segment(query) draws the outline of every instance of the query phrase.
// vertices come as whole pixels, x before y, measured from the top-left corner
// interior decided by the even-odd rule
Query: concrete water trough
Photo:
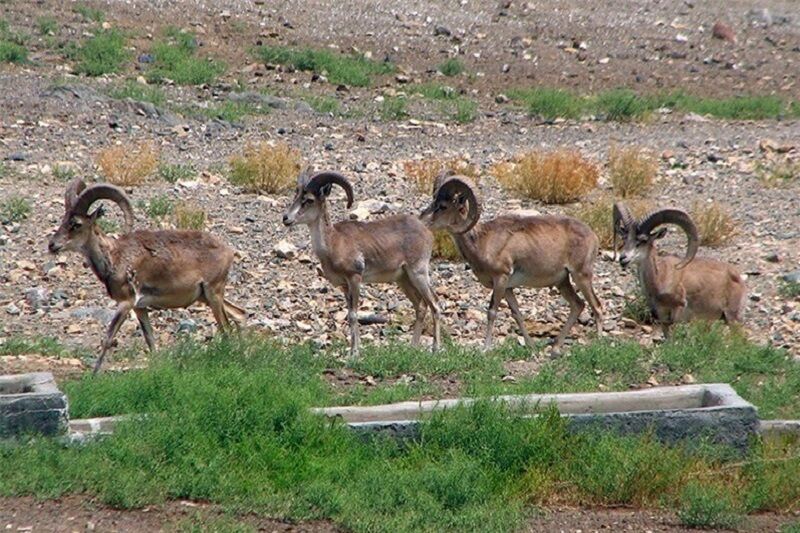
[[[744,451],[759,430],[759,421],[756,408],[744,400],[727,384],[698,384],[673,387],[663,387],[623,392],[560,394],[538,394],[499,396],[492,399],[528,410],[532,416],[552,406],[569,419],[569,428],[578,431],[593,429],[606,430],[624,434],[638,434],[650,432],[662,442],[673,443],[706,439]],[[464,398],[415,402],[411,401],[384,405],[317,408],[313,412],[330,417],[339,417],[353,430],[366,435],[381,434],[399,438],[415,438],[419,431],[420,421],[432,412],[473,403],[474,399]]]
[[[54,436],[66,433],[68,428],[67,398],[58,388],[50,372],[0,376],[0,438],[8,438],[32,434]]]

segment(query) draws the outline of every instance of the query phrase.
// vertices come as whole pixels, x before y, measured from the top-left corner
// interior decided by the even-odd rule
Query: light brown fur
[[[99,209],[90,214],[75,211],[68,192],[62,224],[51,238],[49,246],[51,252],[76,251],[86,258],[93,272],[104,285],[109,296],[118,303],[117,311],[110,324],[94,369],[97,373],[119,329],[132,310],[136,315],[149,350],[154,349],[155,344],[148,314],[148,309],[184,308],[198,301],[209,305],[220,328],[229,327],[229,315],[240,320],[244,318],[245,311],[225,299],[224,295],[228,274],[234,258],[233,250],[218,238],[205,232],[173,230],[150,231],[144,230],[128,232],[115,239],[106,236],[95,223],[100,214]],[[123,210],[130,210],[130,206],[125,199]]]
[[[594,316],[598,333],[602,331],[602,306],[592,287],[593,264],[598,252],[598,239],[589,227],[575,219],[563,216],[501,216],[484,223],[477,223],[465,233],[457,233],[453,229],[463,227],[468,216],[467,202],[471,201],[458,196],[437,198],[434,193],[434,201],[420,216],[433,229],[446,229],[450,231],[461,254],[470,265],[478,280],[492,291],[487,313],[487,327],[484,348],[489,349],[492,343],[492,332],[499,305],[505,298],[527,345],[533,347],[533,342],[527,331],[513,291],[514,287],[557,287],[570,306],[570,315],[554,343],[554,350],[559,348],[584,308],[584,304],[573,286],[572,281],[588,301]]]

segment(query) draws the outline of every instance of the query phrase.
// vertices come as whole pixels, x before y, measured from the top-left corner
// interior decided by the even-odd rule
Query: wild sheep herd
[[[443,229],[450,233],[459,251],[481,284],[490,289],[484,348],[491,348],[493,327],[501,301],[505,299],[528,347],[533,345],[514,293],[514,287],[555,287],[570,305],[569,317],[552,345],[556,354],[588,301],[598,333],[602,331],[604,309],[593,288],[593,265],[599,251],[599,239],[585,223],[568,216],[504,215],[480,222],[481,204],[475,185],[468,178],[446,170],[436,179],[430,205],[419,215],[397,215],[373,221],[347,220],[331,224],[326,201],[334,184],[344,190],[349,208],[355,199],[349,179],[336,172],[313,172],[308,168],[299,175],[294,198],[283,214],[284,225],[306,224],[310,229],[312,246],[325,277],[345,294],[350,335],[350,356],[357,357],[360,348],[358,311],[361,284],[395,283],[408,298],[416,311],[411,342],[419,344],[428,308],[433,316],[433,351],[440,347],[440,312],[428,273],[434,240],[432,230]],[[117,305],[93,371],[98,372],[117,332],[132,310],[136,315],[149,350],[155,347],[149,309],[185,308],[198,301],[209,305],[221,330],[244,320],[248,313],[225,298],[225,287],[235,251],[219,238],[203,231],[177,230],[133,230],[134,215],[131,203],[122,189],[108,184],[88,185],[76,178],[66,188],[64,217],[49,242],[49,252],[74,251],[82,254]],[[637,221],[623,202],[613,206],[614,240],[621,239],[620,266],[636,265],[642,290],[654,317],[668,337],[671,325],[696,318],[740,323],[746,295],[745,281],[731,264],[696,256],[699,243],[697,228],[686,211],[660,208]],[[90,208],[100,200],[111,200],[123,211],[125,223],[121,235],[115,239],[104,234],[97,222],[104,210]],[[669,223],[684,231],[689,239],[684,257],[658,254],[655,242],[664,236]]]

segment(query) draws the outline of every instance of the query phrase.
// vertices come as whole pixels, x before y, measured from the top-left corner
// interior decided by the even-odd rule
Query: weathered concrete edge
[[[769,436],[794,435],[800,437],[800,420],[761,420],[760,423],[759,431],[762,435]]]
[[[690,410],[694,412],[705,412],[733,408],[756,408],[740,397],[730,385],[722,383],[713,383],[667,387],[660,387],[633,391],[613,392],[548,394],[506,395],[487,398],[488,400],[505,402],[511,405],[527,405],[537,408],[556,404],[563,414],[606,414],[626,412],[634,412]],[[351,406],[312,408],[313,413],[339,417],[349,423],[364,422],[398,422],[417,419],[424,414],[461,405],[470,405],[478,400],[471,398],[402,402],[372,406]],[[669,403],[671,407],[659,407],[663,403]],[[706,406],[692,406],[695,401]]]

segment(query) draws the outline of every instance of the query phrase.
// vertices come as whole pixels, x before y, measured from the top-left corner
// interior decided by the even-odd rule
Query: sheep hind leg
[[[218,291],[208,287],[207,283],[201,282],[200,286],[201,290],[201,294],[200,299],[206,303],[211,309],[218,326],[221,331],[228,331],[230,328],[230,323],[225,308],[225,301],[223,296]]]
[[[578,295],[570,282],[569,277],[565,277],[564,279],[557,287],[560,293],[569,304],[570,308],[570,313],[568,318],[557,337],[553,345],[553,353],[558,355],[561,346],[578,319],[585,306],[584,302]]]
[[[410,282],[407,277],[405,277],[398,282],[398,285],[402,291],[409,299],[413,306],[415,314],[415,320],[413,325],[412,344],[417,347],[420,343],[420,340],[424,325],[424,321],[427,313],[427,303],[423,301],[422,295],[414,287]]]

